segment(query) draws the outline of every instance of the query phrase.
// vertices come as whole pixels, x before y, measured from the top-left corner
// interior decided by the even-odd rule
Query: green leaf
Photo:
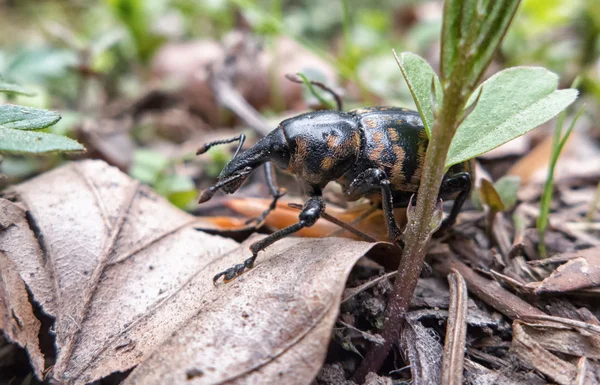
[[[176,174],[172,174],[170,175],[166,175],[158,180],[154,187],[155,191],[164,196],[173,204],[180,208],[186,208],[190,203],[194,202],[198,194],[196,187],[192,179],[188,176]]]
[[[76,141],[65,137],[42,132],[15,130],[3,127],[0,127],[0,152],[21,153],[41,153],[57,151],[85,151],[84,147]]]
[[[462,88],[468,94],[476,85],[492,59],[495,52],[504,36],[521,0],[447,0],[444,6],[441,55],[441,76],[445,85],[450,79],[462,83]]]
[[[7,104],[0,106],[0,127],[9,129],[24,130],[36,130],[45,128],[54,124],[60,120],[60,115],[52,111],[28,107]]]
[[[33,96],[36,94],[16,84],[5,82],[4,80],[0,79],[0,92],[13,94],[17,94],[27,96]]]
[[[394,50],[394,55],[420,114],[424,124],[428,137],[431,138],[431,132],[434,122],[434,110],[432,104],[432,81],[435,86],[435,101],[438,106],[441,106],[443,94],[441,84],[436,74],[430,65],[424,59],[417,55],[409,52],[402,53],[399,58]]]
[[[535,67],[515,67],[503,71],[493,76],[480,86],[481,90],[475,90],[467,104],[473,104],[478,94],[482,91],[476,106],[470,114],[459,127],[450,147],[446,163],[446,168],[477,156],[493,149],[529,131],[554,117],[574,101],[577,96],[577,90],[573,89],[557,90],[558,78],[555,74],[543,68]]]

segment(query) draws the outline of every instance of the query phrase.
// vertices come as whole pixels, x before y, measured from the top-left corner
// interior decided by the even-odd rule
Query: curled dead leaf
[[[322,364],[346,279],[354,263],[374,245],[368,243],[330,238],[311,240],[297,238],[280,241],[261,254],[256,267],[229,284],[213,286],[212,275],[249,257],[248,245],[197,231],[204,221],[180,211],[150,190],[100,161],[86,161],[67,165],[14,187],[15,202],[0,200],[1,212],[12,212],[12,223],[7,227],[3,220],[0,241],[1,248],[21,276],[44,311],[55,318],[56,362],[50,375],[50,380],[70,384],[82,384],[95,381],[117,371],[123,372],[136,367],[125,383],[249,383],[273,381],[308,385]]]
[[[26,349],[29,356],[33,371],[38,378],[42,378],[42,374],[44,367],[44,357],[40,350],[38,338],[40,326],[40,321],[35,317],[24,282],[19,275],[15,266],[11,260],[7,258],[5,254],[0,251],[0,328],[8,339]]]
[[[564,253],[564,255],[553,256],[554,260],[566,260],[566,263],[558,267],[546,278],[541,282],[534,282],[525,286],[533,289],[536,294],[551,292],[565,292],[600,286],[600,247],[595,247],[574,252]]]

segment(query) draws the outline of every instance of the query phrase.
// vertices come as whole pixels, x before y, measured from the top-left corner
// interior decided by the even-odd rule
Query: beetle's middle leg
[[[270,194],[273,198],[270,206],[257,217],[249,219],[245,224],[250,224],[254,222],[256,228],[260,227],[270,212],[276,208],[277,201],[286,193],[286,190],[279,188],[276,182],[274,168],[272,162],[265,162],[264,166],[265,172],[266,181],[269,188]]]
[[[472,187],[472,182],[470,174],[467,172],[460,172],[443,179],[440,190],[440,196],[445,195],[452,195],[458,192],[458,195],[454,201],[450,214],[442,223],[437,233],[442,233],[454,224],[460,211],[470,192]]]
[[[392,192],[389,179],[388,178],[384,171],[376,168],[370,168],[358,175],[351,183],[348,189],[347,193],[351,195],[360,194],[377,188],[381,190],[382,200],[382,205],[388,231],[388,240],[393,243],[401,236],[401,231],[396,221],[393,210],[394,206]]]
[[[252,251],[252,256],[245,261],[221,272],[214,276],[213,282],[216,282],[220,277],[224,276],[225,281],[231,280],[242,273],[246,269],[252,268],[259,252],[279,240],[306,227],[310,227],[314,225],[325,209],[325,203],[321,195],[312,197],[306,201],[299,215],[299,222],[278,231],[252,244],[249,249]]]

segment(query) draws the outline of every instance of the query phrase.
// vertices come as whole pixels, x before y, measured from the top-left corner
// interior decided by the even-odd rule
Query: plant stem
[[[474,0],[447,0],[444,4],[444,19],[442,29],[441,63],[442,71],[443,103],[435,118],[419,187],[416,207],[407,225],[405,232],[405,244],[393,290],[386,309],[383,334],[384,344],[372,347],[368,352],[354,376],[354,381],[362,383],[369,372],[377,372],[388,355],[392,344],[399,340],[401,329],[420,275],[430,238],[435,227],[432,222],[438,200],[439,191],[444,174],[447,155],[450,145],[458,126],[462,120],[465,106],[469,96],[475,88],[501,42],[519,4],[519,0],[484,1]]]
[[[465,99],[452,91],[460,91],[460,87],[451,87],[446,88],[451,92],[445,95],[439,118],[435,120],[432,137],[427,150],[425,162],[425,167],[422,177],[413,218],[409,220],[405,234],[405,246],[392,293],[386,310],[384,331],[382,336],[385,342],[369,351],[355,375],[355,380],[362,383],[369,372],[375,372],[380,368],[388,354],[393,342],[399,341],[400,332],[421,272],[429,241],[431,237],[431,222],[436,206],[437,200],[430,197],[437,197],[445,171],[444,167],[449,147],[460,118]]]

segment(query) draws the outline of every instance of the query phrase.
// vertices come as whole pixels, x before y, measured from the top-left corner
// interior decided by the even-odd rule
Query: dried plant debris
[[[460,274],[456,270],[452,270],[448,277],[450,288],[450,302],[444,350],[442,374],[442,384],[447,385],[458,385],[462,384],[467,321],[468,295],[465,281]]]
[[[433,329],[423,326],[420,322],[409,319],[407,321],[407,326],[403,328],[400,343],[402,351],[406,357],[406,362],[410,362],[410,370],[413,384],[418,385],[434,385],[441,384],[443,348],[439,336]]]
[[[525,364],[530,366],[541,372],[560,385],[569,385],[578,383],[585,384],[598,384],[598,375],[597,370],[587,370],[585,366],[579,366],[552,353],[547,349],[536,339],[537,333],[533,335],[529,334],[530,328],[520,321],[513,322],[513,341],[511,349]],[[556,351],[558,348],[549,346],[549,348]],[[561,341],[555,341],[558,346]],[[585,373],[581,373],[585,368]],[[578,378],[580,381],[576,382]]]
[[[8,339],[26,349],[30,359],[31,365],[36,376],[41,377],[44,367],[44,357],[39,346],[38,336],[40,328],[40,321],[35,317],[31,303],[29,302],[28,295],[25,284],[21,278],[14,263],[0,250],[0,328]]]
[[[600,286],[600,247],[595,247],[573,252],[556,255],[549,259],[540,261],[536,261],[535,265],[566,262],[558,267],[546,278],[541,282],[532,282],[526,285],[526,287],[532,288],[536,294],[555,292],[566,292]]]
[[[277,243],[260,255],[257,266],[231,283],[213,286],[212,275],[244,259],[249,255],[248,245],[195,230],[202,220],[180,211],[148,189],[101,161],[86,161],[67,165],[14,187],[12,201],[0,199],[0,209],[3,213],[0,240],[4,263],[12,265],[44,312],[54,318],[56,361],[48,371],[47,380],[70,384],[83,384],[136,367],[124,382],[129,384],[170,383],[271,383],[310,384],[323,362],[347,276],[355,262],[374,245],[369,243],[332,238],[309,240],[292,237]],[[28,322],[25,315],[18,315],[29,332],[37,335],[35,322]],[[3,280],[12,270],[2,268]],[[13,309],[22,303],[8,302]]]

